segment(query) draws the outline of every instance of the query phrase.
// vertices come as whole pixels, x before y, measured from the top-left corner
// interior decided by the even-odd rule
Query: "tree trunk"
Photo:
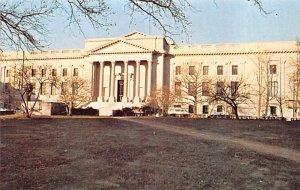
[[[233,108],[234,109],[234,113],[236,117],[236,119],[239,119],[238,113],[238,109],[235,105]]]

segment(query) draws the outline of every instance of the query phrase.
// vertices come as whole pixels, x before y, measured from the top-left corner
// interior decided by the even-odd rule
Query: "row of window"
[[[202,83],[201,87],[197,87],[195,82],[189,82],[188,85],[188,94],[189,96],[193,96],[197,95],[197,91],[201,90],[202,96],[209,96],[209,87],[210,83],[208,82],[202,82]],[[268,93],[270,97],[274,97],[278,95],[278,82],[276,81],[270,81],[268,87],[269,85]],[[231,81],[230,88],[232,96],[234,96],[238,89],[238,82],[236,81]],[[181,96],[182,85],[181,82],[175,82],[175,95],[177,96]],[[216,88],[217,94],[221,95],[224,88],[224,82],[220,81],[218,83],[217,81]],[[202,89],[197,89],[200,88]]]
[[[49,83],[41,83],[40,94],[42,95],[46,95],[47,93],[47,84]],[[50,84],[50,95],[56,95],[57,93],[57,86],[55,84],[51,83]],[[63,95],[66,94],[67,90],[67,84],[66,82],[62,82],[60,87],[61,91],[60,93]],[[72,94],[77,94],[78,92],[78,84],[77,82],[73,82],[72,85]],[[34,89],[35,89],[35,85],[34,83],[32,84]]]
[[[231,74],[234,75],[238,75],[238,65],[232,65],[232,70]],[[275,65],[270,65],[270,74],[276,74],[277,72],[277,66]],[[217,66],[217,75],[222,75],[224,74],[223,70],[224,70],[222,65],[218,65],[220,66]],[[208,75],[209,73],[209,66],[203,66],[202,74],[204,75]],[[195,75],[195,66],[189,66],[189,71],[188,69],[189,75]],[[176,70],[175,73],[176,75],[180,75],[181,73],[181,66],[176,66]]]
[[[63,68],[62,72],[62,76],[65,77],[68,75],[68,70],[67,68]],[[31,69],[31,76],[34,77],[37,75],[37,69]],[[52,69],[51,72],[51,76],[57,76],[57,69]],[[73,68],[73,76],[78,76],[78,68]],[[12,75],[11,70],[7,69],[6,72],[6,77],[11,77]],[[41,72],[42,77],[45,77],[47,73],[47,70],[46,69],[42,69]]]
[[[270,115],[274,116],[278,115],[277,114],[276,106],[270,106]],[[207,105],[203,105],[202,108],[202,113],[205,114],[209,114],[209,106]],[[224,109],[222,105],[218,105],[217,108],[217,113],[223,113]]]

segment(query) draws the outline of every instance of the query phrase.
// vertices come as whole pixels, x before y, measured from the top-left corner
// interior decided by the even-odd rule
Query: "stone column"
[[[99,62],[100,66],[99,79],[99,89],[98,102],[103,102],[103,83],[104,67],[104,62]]]
[[[136,61],[136,71],[135,76],[136,74],[135,81],[135,92],[134,103],[139,103],[140,101],[140,96],[139,98],[140,92],[139,94],[140,90],[140,62],[142,61]]]
[[[151,86],[152,72],[152,61],[148,61],[147,65],[148,63],[147,74],[147,96],[149,97],[151,94]]]
[[[124,87],[123,91],[124,93],[123,95],[122,102],[128,102],[128,63],[129,63],[128,61],[124,61],[124,84],[123,89]]]
[[[110,75],[111,73],[110,78],[110,93],[109,102],[114,102],[115,100],[114,94],[115,78],[115,62],[113,61],[111,61],[111,71]]]

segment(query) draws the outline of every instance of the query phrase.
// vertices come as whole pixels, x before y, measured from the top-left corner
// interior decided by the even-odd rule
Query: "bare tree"
[[[77,107],[89,101],[90,101],[90,89],[88,81],[84,79],[77,76],[69,76],[65,78],[62,78],[59,82],[55,83],[60,86],[61,92],[59,96],[59,101],[63,103],[65,104],[67,115],[70,116],[72,115],[72,109]]]
[[[52,0],[30,1],[19,0],[15,1],[5,0],[0,1],[0,50],[4,48],[26,49],[41,48],[45,45],[46,34],[48,33],[46,25],[56,16],[61,14],[61,18],[67,18],[66,25],[71,28],[75,27],[83,33],[82,27],[82,23],[88,22],[95,28],[100,28],[106,30],[113,25],[113,21],[109,20],[109,16],[114,12],[108,0]],[[150,19],[157,28],[163,31],[164,35],[172,35],[185,33],[188,37],[188,28],[191,23],[186,13],[189,11],[198,11],[189,0],[126,0],[125,3],[129,9],[125,10],[130,14],[132,19],[136,16],[140,17],[141,13],[145,18]],[[271,13],[263,9],[262,0],[246,0],[254,3],[264,15]]]
[[[200,63],[191,63],[190,65],[182,69],[182,72],[176,76],[175,81],[175,94],[178,98],[176,99],[178,99],[189,104],[192,103],[193,105],[193,113],[197,115],[197,108],[198,104],[203,102],[203,96],[208,96],[209,94],[210,89],[210,85],[209,85],[211,81],[208,77],[203,75],[203,71],[202,66]]]
[[[32,65],[28,62],[24,64],[25,60],[24,58],[22,64],[15,65],[9,69],[10,73],[10,77],[9,84],[12,90],[16,91],[18,93],[21,100],[21,105],[23,110],[26,117],[30,118],[34,112],[34,108],[39,99],[43,87],[48,83],[56,83],[56,78],[45,72],[50,70],[48,66],[41,66],[37,67]]]
[[[214,83],[215,88],[210,91],[210,95],[211,101],[222,101],[226,103],[231,107],[234,114],[237,119],[239,118],[238,111],[240,105],[242,104],[246,104],[250,97],[251,96],[249,86],[242,77],[238,79],[240,80],[234,81],[228,81],[225,79],[219,79]]]
[[[162,111],[163,116],[166,116],[169,108],[175,101],[175,94],[172,92],[170,90],[168,86],[164,86],[160,89],[151,91],[151,96],[150,96],[147,101],[147,106],[151,107],[155,109],[161,109]]]

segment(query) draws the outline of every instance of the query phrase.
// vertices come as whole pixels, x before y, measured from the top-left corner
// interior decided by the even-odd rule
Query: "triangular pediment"
[[[135,31],[133,32],[132,32],[124,36],[124,37],[129,39],[132,38],[142,38],[149,37],[149,35],[141,32]]]
[[[151,52],[149,49],[145,48],[127,41],[121,40],[120,39],[103,45],[93,49],[90,52],[89,50],[89,54],[108,54],[125,53],[138,53]]]

